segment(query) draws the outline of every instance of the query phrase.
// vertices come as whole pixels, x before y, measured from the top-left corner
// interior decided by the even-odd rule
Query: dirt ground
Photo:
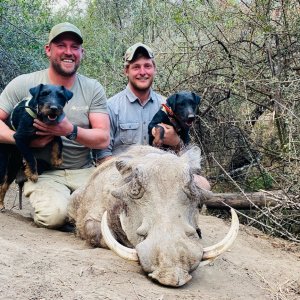
[[[192,273],[193,279],[183,287],[179,288],[164,287],[150,280],[142,271],[138,263],[125,261],[117,256],[111,251],[103,249],[92,249],[73,234],[36,227],[30,218],[30,208],[27,199],[23,199],[24,209],[19,211],[17,204],[15,186],[9,192],[6,198],[7,211],[0,214],[0,299],[44,300],[53,299],[79,300],[98,299],[160,300],[191,299],[300,299],[300,253],[299,246],[282,240],[268,237],[257,230],[245,226],[241,226],[238,237],[231,250],[226,253],[211,265],[199,268]],[[215,217],[203,215],[201,219],[202,226],[203,244],[206,246],[219,240],[226,234],[229,224]]]

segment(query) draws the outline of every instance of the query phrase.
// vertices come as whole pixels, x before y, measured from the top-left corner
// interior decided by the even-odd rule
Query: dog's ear
[[[176,93],[172,95],[168,98],[167,99],[166,101],[168,106],[173,110],[171,111],[175,111],[176,106],[176,102],[178,95],[177,93]]]
[[[32,96],[35,97],[39,95],[41,90],[42,89],[44,85],[43,84],[39,84],[38,86],[32,88],[31,87],[29,91]]]
[[[65,86],[61,86],[63,94],[64,94],[64,98],[65,96],[67,103],[73,96],[73,92],[72,92],[64,87]]]
[[[199,105],[201,100],[201,97],[197,95],[193,92],[192,91],[193,98],[196,104]]]
[[[30,89],[29,91],[32,96],[32,99],[30,101],[30,105],[34,106],[38,104],[38,100],[41,93],[44,87],[44,85],[42,84],[39,85]]]

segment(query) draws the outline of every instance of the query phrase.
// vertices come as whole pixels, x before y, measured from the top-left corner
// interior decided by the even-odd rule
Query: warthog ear
[[[133,158],[129,156],[121,156],[119,160],[116,161],[116,167],[117,169],[122,175],[128,172],[131,172],[132,170],[132,166],[130,164],[130,160]]]
[[[186,151],[181,157],[183,159],[189,164],[191,168],[196,169],[200,169],[201,155],[201,151],[199,147],[195,146],[193,146],[193,147]]]

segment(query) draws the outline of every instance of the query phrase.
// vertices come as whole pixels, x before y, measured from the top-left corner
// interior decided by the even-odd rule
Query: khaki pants
[[[39,175],[38,181],[35,183],[29,181],[24,184],[24,193],[26,197],[29,197],[30,202],[34,210],[34,222],[39,226],[51,228],[57,228],[65,224],[67,213],[67,207],[69,202],[70,194],[76,189],[87,182],[88,179],[95,169],[95,167],[72,170],[59,170],[45,171],[43,174]]]

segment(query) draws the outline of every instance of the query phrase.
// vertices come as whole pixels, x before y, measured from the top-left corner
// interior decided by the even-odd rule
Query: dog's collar
[[[33,118],[35,118],[33,119],[37,118],[37,114],[32,107],[29,106],[29,103],[31,99],[31,97],[24,100],[26,101],[25,104],[25,109],[28,114]]]
[[[167,115],[171,116],[175,116],[171,108],[165,104],[162,104],[162,109]]]
[[[176,120],[176,116],[173,111],[168,105],[164,104],[162,104],[162,108],[161,109],[168,117],[171,123],[175,129],[175,130],[177,133],[181,131],[181,129],[177,121]]]
[[[29,101],[33,98],[31,97],[27,97],[22,100],[22,101],[26,103],[24,104],[26,112],[33,118],[36,118],[37,116],[36,112],[32,109],[34,108],[29,107]],[[10,116],[10,122],[12,129],[16,131],[16,129],[13,123],[13,111],[15,110],[13,110]],[[18,102],[14,107],[14,108],[18,105],[20,104]]]

